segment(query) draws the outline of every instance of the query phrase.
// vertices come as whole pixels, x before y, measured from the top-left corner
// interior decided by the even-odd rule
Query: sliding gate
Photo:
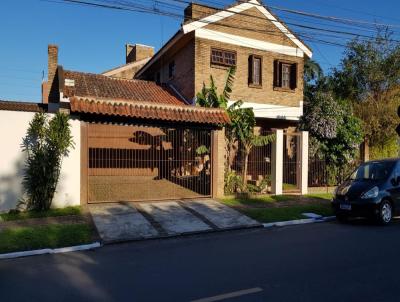
[[[105,125],[101,124],[87,124],[87,156],[88,162],[87,177],[88,191],[88,203],[124,201],[139,201],[209,197],[211,193],[211,130],[183,128]]]

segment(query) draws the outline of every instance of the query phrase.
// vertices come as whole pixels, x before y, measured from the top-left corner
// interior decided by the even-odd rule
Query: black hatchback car
[[[346,221],[348,217],[366,217],[371,218],[382,224],[387,224],[391,221],[393,216],[400,210],[400,159],[384,159],[386,160],[371,161],[361,164],[352,174],[348,179],[336,188],[332,202],[332,206],[339,221]]]

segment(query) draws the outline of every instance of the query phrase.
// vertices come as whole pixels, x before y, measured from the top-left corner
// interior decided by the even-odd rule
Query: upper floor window
[[[254,86],[261,86],[262,84],[262,58],[259,56],[251,55],[249,58],[249,85]]]
[[[274,87],[278,88],[282,88],[288,90],[293,90],[297,88],[297,63],[293,63],[284,61],[275,60],[274,63]]]
[[[214,64],[228,66],[235,66],[236,64],[236,52],[232,51],[217,49],[212,48],[211,51],[211,64]]]
[[[171,61],[169,64],[168,73],[168,75],[170,79],[174,77],[175,75],[175,61]]]
[[[285,88],[290,88],[291,69],[291,65],[289,64],[282,64],[282,87]]]

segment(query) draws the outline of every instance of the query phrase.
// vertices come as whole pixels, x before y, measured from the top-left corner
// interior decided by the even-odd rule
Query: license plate
[[[340,209],[343,210],[351,210],[351,205],[349,204],[340,204]]]

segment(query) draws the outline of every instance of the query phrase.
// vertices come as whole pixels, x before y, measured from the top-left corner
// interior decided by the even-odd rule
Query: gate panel
[[[300,133],[284,133],[283,138],[283,191],[287,192],[294,191],[299,191],[299,186],[300,168],[301,164],[300,159]]]
[[[96,124],[88,124],[88,203],[120,201],[137,201],[209,197],[211,193],[211,130],[195,129],[137,126],[123,126]]]

